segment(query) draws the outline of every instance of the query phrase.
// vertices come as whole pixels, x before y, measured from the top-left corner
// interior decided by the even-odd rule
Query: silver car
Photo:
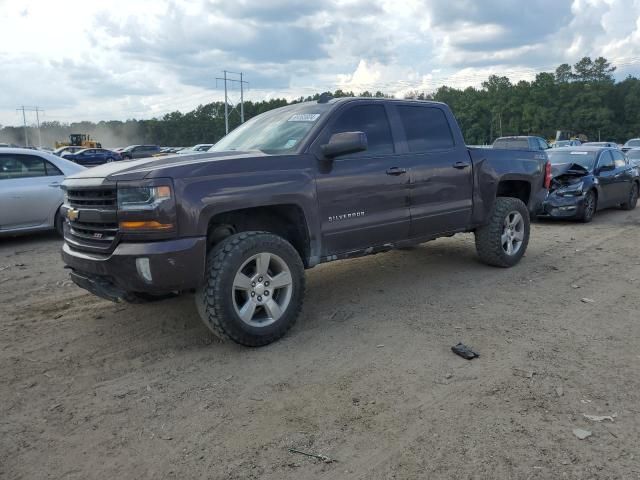
[[[44,230],[55,229],[61,234],[64,220],[58,213],[63,201],[63,192],[59,186],[66,176],[85,170],[84,167],[46,152],[36,150],[17,148],[2,148],[0,152],[0,236]]]

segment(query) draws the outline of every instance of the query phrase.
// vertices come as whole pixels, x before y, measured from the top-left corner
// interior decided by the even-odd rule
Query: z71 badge
[[[361,217],[365,215],[365,211],[359,211],[361,212],[356,212],[337,215],[331,216],[328,217],[328,221],[331,223],[332,222],[351,219],[354,218]]]

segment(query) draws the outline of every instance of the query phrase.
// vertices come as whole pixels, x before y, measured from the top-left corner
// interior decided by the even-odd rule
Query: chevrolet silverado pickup
[[[447,105],[434,102],[386,99],[321,97],[318,101],[294,104],[258,115],[232,131],[207,152],[109,163],[72,176],[64,181],[65,201],[61,209],[66,219],[62,257],[75,284],[105,299],[134,302],[151,300],[182,292],[194,292],[198,311],[205,325],[216,335],[247,346],[262,346],[281,338],[293,325],[301,311],[305,287],[304,270],[324,262],[377,253],[463,232],[474,232],[477,253],[483,262],[500,267],[512,267],[523,257],[529,241],[530,219],[546,196],[552,172],[545,152],[467,148],[455,118]]]

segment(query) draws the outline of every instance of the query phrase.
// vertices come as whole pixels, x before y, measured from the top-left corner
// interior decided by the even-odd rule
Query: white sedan
[[[0,153],[0,236],[44,230],[55,229],[62,235],[64,220],[58,212],[64,200],[60,185],[66,176],[82,171],[85,167],[43,151],[19,148],[1,148]]]

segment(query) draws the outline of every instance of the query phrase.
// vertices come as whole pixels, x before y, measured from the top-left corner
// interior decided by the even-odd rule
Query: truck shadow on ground
[[[381,254],[321,265],[306,272],[307,292],[304,309],[297,323],[284,339],[266,348],[279,349],[278,345],[305,342],[314,337],[310,330],[324,329],[323,335],[336,333],[333,329],[342,329],[365,317],[372,318],[371,312],[386,312],[395,305],[415,303],[416,296],[431,296],[435,298],[445,292],[482,279],[504,275],[506,271],[481,264],[476,257],[473,241],[463,237],[459,239],[444,239],[424,244],[408,250],[397,250]],[[221,349],[228,352],[239,347],[230,342],[220,343],[202,323],[196,310],[194,294],[186,294],[179,297],[140,305],[115,304],[99,301],[104,318],[99,322],[115,322],[108,331],[110,338],[102,337],[102,341],[120,342],[125,329],[127,338],[139,338],[140,346],[148,351],[154,347],[173,350],[195,349]],[[425,315],[429,313],[430,304],[424,303]],[[375,323],[368,326],[375,328]]]

